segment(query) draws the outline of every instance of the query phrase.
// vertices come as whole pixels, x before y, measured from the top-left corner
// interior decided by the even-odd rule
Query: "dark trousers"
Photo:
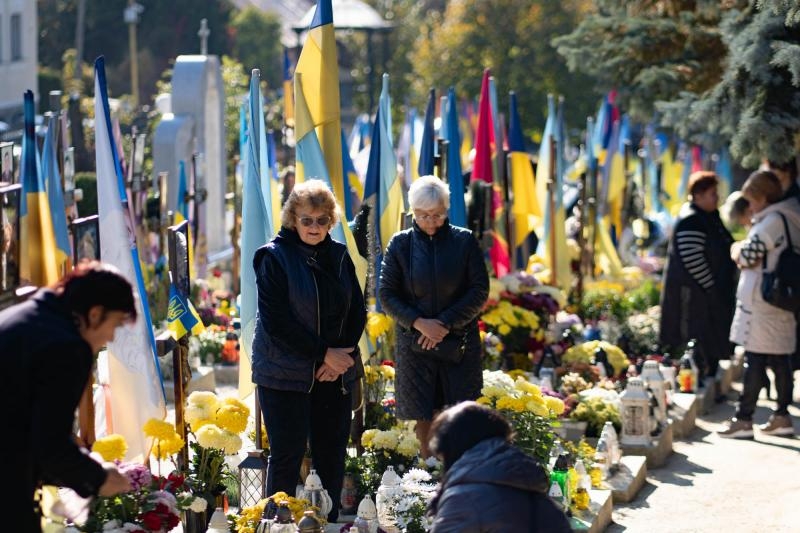
[[[258,391],[270,447],[267,475],[267,496],[283,491],[294,497],[299,478],[299,472],[308,443],[310,447],[313,465],[334,503],[328,519],[331,523],[337,519],[344,472],[346,448],[348,442],[351,417],[351,394],[342,392],[341,381],[329,382],[316,381],[310,393],[275,390],[259,386]]]
[[[764,379],[767,365],[771,368],[775,376],[775,385],[777,392],[777,408],[774,414],[781,415],[788,415],[788,407],[792,400],[793,384],[793,374],[791,366],[791,357],[787,355],[759,354],[747,351],[745,355],[745,364],[743,380],[743,390],[739,403],[736,415],[737,419],[748,421],[752,420],[760,390],[764,385]]]

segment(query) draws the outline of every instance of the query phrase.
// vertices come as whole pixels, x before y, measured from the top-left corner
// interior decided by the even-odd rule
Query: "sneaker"
[[[728,424],[726,429],[717,432],[720,437],[725,438],[733,438],[738,439],[753,438],[754,435],[752,421],[738,420],[734,417]]]
[[[791,419],[788,415],[779,415],[773,414],[770,418],[767,423],[759,426],[759,430],[763,433],[768,435],[785,436],[795,435]]]

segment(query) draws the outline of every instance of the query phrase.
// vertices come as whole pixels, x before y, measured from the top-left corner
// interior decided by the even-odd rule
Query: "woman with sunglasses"
[[[351,389],[356,379],[355,362],[360,355],[356,346],[366,323],[366,311],[362,292],[345,245],[332,239],[328,231],[338,222],[336,199],[323,181],[309,180],[295,186],[284,204],[281,215],[282,228],[272,240],[255,252],[254,263],[258,293],[258,315],[252,353],[252,379],[257,385],[270,447],[266,491],[270,495],[279,491],[294,494],[303,457],[309,442],[314,467],[335,503],[342,488],[346,447],[348,441],[351,415]],[[338,504],[327,516],[331,523],[338,518]]]
[[[416,421],[416,435],[420,442],[423,457],[429,457],[428,435],[433,418],[443,407],[479,397],[482,386],[481,350],[477,318],[488,296],[489,282],[483,254],[477,241],[469,230],[449,224],[447,217],[450,201],[448,185],[434,176],[423,176],[414,181],[409,190],[408,198],[414,217],[412,228],[395,234],[389,243],[383,259],[378,293],[383,309],[396,320],[397,328],[396,382],[397,418]]]

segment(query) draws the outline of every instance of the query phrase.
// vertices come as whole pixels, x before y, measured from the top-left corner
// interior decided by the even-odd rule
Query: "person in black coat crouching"
[[[498,412],[474,402],[461,403],[444,411],[436,417],[431,428],[430,448],[443,463],[444,475],[440,490],[431,502],[428,512],[435,518],[430,533],[569,532],[571,528],[565,516],[548,497],[548,475],[537,461],[511,444],[512,430],[507,420]]]

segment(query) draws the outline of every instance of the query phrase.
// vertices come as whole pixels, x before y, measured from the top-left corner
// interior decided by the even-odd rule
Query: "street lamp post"
[[[139,102],[138,63],[136,27],[139,21],[139,16],[144,10],[144,6],[138,3],[134,0],[128,0],[128,4],[124,11],[124,22],[128,24],[130,65],[131,73],[131,91],[134,108],[138,108]]]

